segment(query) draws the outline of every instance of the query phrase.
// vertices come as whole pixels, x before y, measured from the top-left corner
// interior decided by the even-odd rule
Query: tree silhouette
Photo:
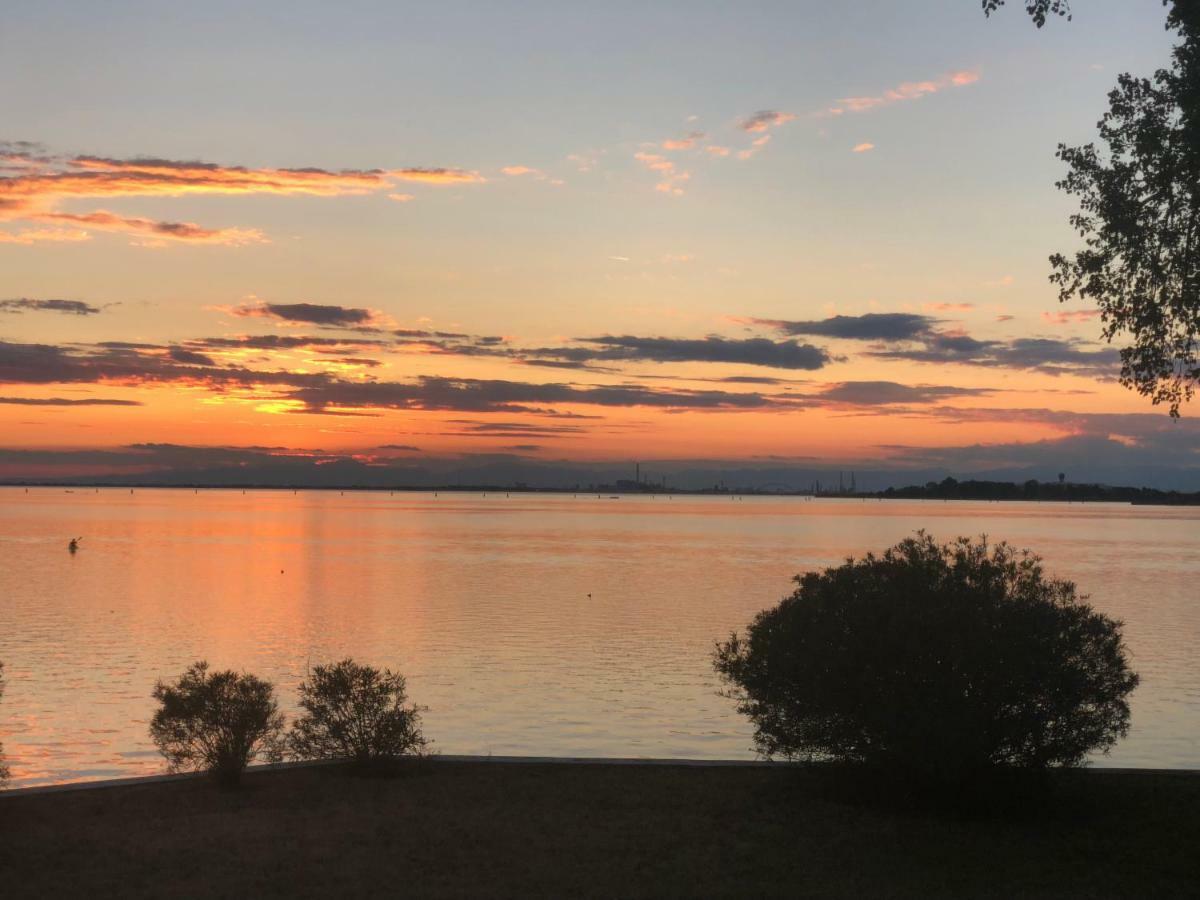
[[[1025,9],[1039,28],[1043,27],[1049,16],[1054,15],[1062,16],[1070,20],[1071,16],[1069,0],[1025,0]],[[1005,5],[1006,0],[982,0],[982,5],[985,15],[990,16],[992,12]]]
[[[1178,30],[1182,40],[1173,51],[1171,64],[1147,79],[1123,73],[1109,96],[1109,110],[1098,124],[1101,149],[1093,143],[1077,147],[1059,146],[1057,156],[1068,165],[1068,175],[1056,186],[1079,200],[1079,210],[1070,220],[1085,246],[1073,255],[1053,254],[1051,281],[1059,287],[1059,300],[1084,299],[1097,303],[1106,340],[1127,336],[1128,345],[1121,349],[1121,382],[1159,404],[1166,403],[1175,417],[1200,381],[1200,67],[1200,0],[1176,0],[1168,16],[1168,27]]]

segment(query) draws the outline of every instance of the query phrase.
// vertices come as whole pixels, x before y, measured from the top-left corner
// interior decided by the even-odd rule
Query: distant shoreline
[[[456,484],[424,486],[327,485],[236,483],[207,484],[203,483],[160,484],[136,481],[108,482],[20,480],[0,480],[0,488],[55,488],[67,490],[136,490],[291,491],[383,493],[415,493],[596,495],[600,497],[653,496],[804,497],[816,499],[932,500],[978,502],[1011,502],[1106,503],[1142,506],[1200,506],[1200,492],[1185,492],[1123,486],[1087,485],[1029,482],[1024,483],[957,481],[949,478],[943,482],[874,491],[767,490],[752,488],[671,488],[647,484],[642,486],[590,485],[586,488],[488,484]]]

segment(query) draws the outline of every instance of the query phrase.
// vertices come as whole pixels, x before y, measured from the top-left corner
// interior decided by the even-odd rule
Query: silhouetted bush
[[[386,669],[381,670],[346,659],[337,663],[315,667],[300,688],[300,705],[305,712],[294,723],[288,738],[289,751],[297,759],[349,759],[361,766],[385,766],[402,756],[419,753],[427,746],[420,729],[420,707],[404,705],[407,698],[404,676]]]
[[[272,684],[249,674],[226,671],[209,673],[207,662],[194,663],[175,683],[157,682],[153,695],[160,705],[150,724],[151,736],[161,753],[166,757],[171,771],[209,771],[224,784],[236,785],[248,763],[259,756],[273,762],[281,758],[284,717],[279,711]]]
[[[942,547],[923,532],[884,552],[796,578],[799,588],[776,607],[758,614],[744,637],[735,633],[716,649],[715,665],[754,724],[757,749],[766,756],[869,764],[943,783],[958,783],[1002,765],[1037,769],[1080,764],[1090,751],[1106,751],[1129,730],[1128,696],[1139,681],[1128,665],[1120,625],[1081,602],[1072,583],[1045,577],[1038,557],[1003,544],[993,547],[964,538]]]

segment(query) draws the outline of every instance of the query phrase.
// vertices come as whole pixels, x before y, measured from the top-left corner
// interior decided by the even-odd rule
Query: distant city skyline
[[[1165,63],[1171,42],[1159,0],[1092,0],[1037,30],[1016,3],[985,19],[975,0],[863,3],[523,4],[519,16],[486,3],[291,5],[33,4],[8,11],[0,39],[0,77],[17,86],[0,103],[0,479],[149,475],[252,467],[317,474],[323,467],[389,472],[613,470],[639,459],[645,472],[755,469],[921,473],[1067,473],[1071,479],[1200,488],[1198,406],[1176,421],[1117,383],[1117,350],[1102,341],[1094,308],[1056,302],[1047,255],[1076,248],[1054,146],[1090,141],[1118,72],[1148,74]]]

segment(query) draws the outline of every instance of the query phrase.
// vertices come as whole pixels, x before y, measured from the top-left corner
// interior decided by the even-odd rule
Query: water
[[[775,498],[665,497],[473,494],[153,490],[0,488],[0,659],[6,663],[8,688],[0,706],[0,733],[15,786],[160,772],[163,766],[147,737],[152,685],[200,658],[271,678],[289,709],[307,665],[348,656],[405,672],[413,701],[429,706],[424,730],[444,753],[751,758],[750,728],[722,695],[709,663],[713,643],[789,592],[792,574],[887,546],[923,527],[940,539],[984,533],[1040,552],[1052,573],[1076,580],[1100,610],[1126,621],[1126,639],[1143,680],[1133,699],[1133,731],[1100,765],[1200,768],[1200,510],[1089,504],[962,503]],[[83,549],[71,557],[66,541],[81,534]]]

